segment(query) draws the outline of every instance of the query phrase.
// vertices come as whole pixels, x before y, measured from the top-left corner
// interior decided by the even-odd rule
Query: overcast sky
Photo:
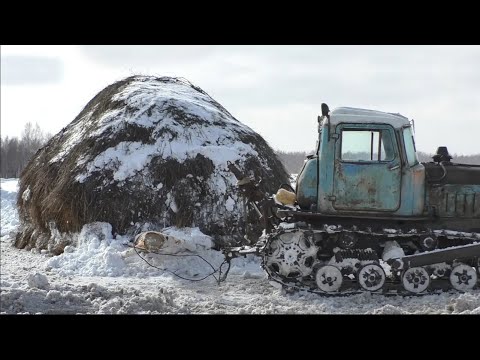
[[[352,106],[399,113],[415,120],[417,149],[427,152],[434,152],[438,146],[448,146],[451,153],[467,154],[480,153],[480,46],[232,46],[42,46],[1,46],[1,136],[19,136],[27,121],[36,122],[45,130],[54,134],[70,123],[93,96],[112,82],[134,74],[183,77],[202,88],[238,119],[262,135],[274,149],[289,151],[303,150],[310,151],[315,147],[317,123],[321,103],[326,102],[332,109],[339,106]]]

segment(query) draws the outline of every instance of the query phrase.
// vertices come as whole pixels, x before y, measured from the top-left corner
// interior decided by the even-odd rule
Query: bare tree
[[[6,177],[7,171],[7,164],[8,160],[7,155],[7,147],[6,145],[9,141],[10,140],[8,136],[4,139],[1,139],[0,154],[0,177]]]
[[[300,151],[294,152],[288,152],[277,150],[277,155],[282,163],[283,163],[287,171],[291,174],[298,174],[301,169],[303,165],[304,161],[309,153]]]
[[[22,132],[20,140],[16,137],[11,138],[7,137],[1,141],[0,152],[0,177],[5,178],[19,177],[21,172],[38,149],[42,147],[51,137],[51,134],[45,134],[37,123],[34,125],[29,121]]]

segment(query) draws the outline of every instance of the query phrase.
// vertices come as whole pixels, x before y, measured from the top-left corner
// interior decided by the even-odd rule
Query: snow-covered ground
[[[85,227],[78,237],[77,247],[67,247],[65,253],[56,257],[34,251],[18,250],[12,246],[13,233],[19,224],[15,204],[17,188],[17,179],[1,179],[1,226],[0,313],[61,313],[65,314],[88,313],[156,313],[185,314],[238,313],[242,314],[285,313],[305,314],[309,313],[404,314],[433,313],[456,314],[480,314],[480,292],[431,295],[420,297],[385,297],[377,295],[362,294],[348,297],[324,298],[308,293],[287,294],[269,284],[256,257],[233,259],[231,271],[226,281],[218,285],[212,277],[196,282],[182,280],[166,272],[150,267],[127,245],[128,239],[120,237],[112,240],[107,223],[97,223]],[[179,229],[171,228],[164,231],[173,237],[165,251],[177,254],[199,254],[217,268],[223,260],[221,253],[211,249],[211,239],[196,229]],[[165,268],[187,278],[200,278],[212,271],[210,266],[197,257],[181,257],[148,255],[148,261],[160,268]]]

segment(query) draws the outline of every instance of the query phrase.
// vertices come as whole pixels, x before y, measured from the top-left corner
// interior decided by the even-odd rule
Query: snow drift
[[[219,286],[213,277],[197,282],[186,281],[147,265],[127,244],[129,239],[121,236],[112,237],[110,224],[100,223],[85,225],[79,235],[77,247],[66,247],[63,255],[55,256],[39,250],[21,251],[11,246],[11,234],[18,226],[17,210],[15,204],[17,189],[17,179],[0,179],[1,205],[0,270],[0,314],[87,314],[98,313],[121,314],[190,314],[230,313],[235,314],[347,314],[480,314],[480,290],[474,290],[470,293],[449,292],[437,295],[387,297],[365,293],[346,297],[324,297],[304,292],[289,294],[270,285],[260,264],[261,259],[250,255],[234,259],[227,279]],[[170,244],[169,253],[200,254],[217,268],[224,259],[221,253],[212,249],[212,239],[195,228],[170,228],[163,232],[182,240],[181,244]],[[212,269],[197,257],[176,257],[144,254],[148,261],[161,268],[168,269],[186,278],[201,278]]]
[[[61,253],[64,247],[73,241],[67,234],[80,231],[85,224],[93,222],[111,223],[113,234],[133,234],[140,230],[157,230],[166,226],[197,227],[204,233],[212,236],[217,244],[240,243],[245,229],[243,206],[235,191],[236,178],[227,169],[227,161],[235,163],[241,170],[263,180],[263,191],[273,193],[281,183],[288,183],[288,175],[273,151],[262,137],[236,119],[224,108],[200,88],[183,79],[164,77],[132,76],[108,86],[94,97],[74,120],[37,152],[21,175],[17,200],[21,226],[14,245],[20,248],[50,248],[55,253]],[[259,228],[253,232],[258,236]]]

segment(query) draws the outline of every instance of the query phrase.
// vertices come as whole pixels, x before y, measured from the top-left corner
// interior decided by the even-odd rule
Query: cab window
[[[409,166],[413,166],[419,163],[417,156],[415,144],[414,139],[411,128],[412,127],[408,127],[403,130],[403,137],[405,146],[405,150]]]
[[[393,160],[395,156],[394,147],[390,131],[385,129],[377,130],[364,130],[346,129],[341,131],[341,159],[345,161],[389,161]]]

